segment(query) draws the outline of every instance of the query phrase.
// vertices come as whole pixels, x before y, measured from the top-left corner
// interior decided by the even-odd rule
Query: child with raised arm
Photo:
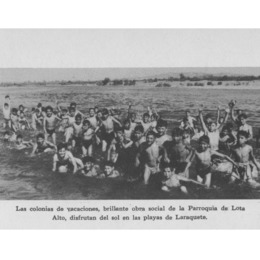
[[[77,158],[74,157],[71,152],[67,150],[67,145],[63,143],[59,143],[57,147],[57,153],[54,155],[53,160],[53,166],[52,171],[54,172],[58,171],[60,173],[66,173],[69,171],[70,167],[72,167],[72,171],[74,175],[78,170],[82,170],[83,173],[83,170],[84,166],[81,160]]]
[[[210,143],[210,148],[215,151],[217,151],[219,148],[220,130],[221,132],[222,128],[227,121],[228,117],[229,111],[230,110],[226,109],[226,113],[225,118],[222,124],[219,125],[219,124],[213,121],[212,121],[207,125],[205,124],[202,113],[202,109],[199,109],[199,116],[202,126],[203,130],[205,135],[209,137]]]
[[[191,114],[190,110],[186,110],[185,115],[185,116],[182,121],[180,127],[180,128],[184,130],[188,127],[191,128],[192,131],[194,127],[194,123],[197,122],[196,118],[192,117]]]
[[[3,126],[4,128],[8,127],[11,128],[11,104],[9,95],[5,96],[5,98],[3,106],[3,111],[4,121]]]
[[[238,165],[238,174],[239,172],[238,178],[245,181],[252,182],[253,182],[253,167],[254,165],[259,172],[259,164],[256,160],[253,153],[253,149],[252,146],[248,145],[247,143],[249,136],[248,132],[244,131],[239,131],[237,135],[237,144],[232,151],[232,154],[235,161]]]
[[[235,162],[229,157],[218,152],[210,148],[210,141],[209,136],[203,135],[199,140],[199,146],[197,150],[195,151],[194,155],[191,160],[191,161],[195,158],[197,165],[196,163],[197,177],[197,181],[198,181],[204,184],[209,188],[211,186],[212,166],[212,156],[214,155],[227,160],[233,164],[235,166],[237,166]]]
[[[163,154],[163,149],[158,146],[155,141],[156,139],[155,133],[151,131],[147,133],[146,138],[146,142],[142,143],[139,148],[136,156],[135,165],[137,167],[141,166],[142,170],[141,174],[142,174],[144,181],[145,185],[149,184],[150,177],[155,174],[159,172],[159,163],[161,158]]]
[[[45,138],[47,141],[48,137],[52,138],[53,144],[56,145],[56,133],[55,133],[57,122],[61,120],[53,113],[53,109],[51,106],[47,106],[46,109],[46,116],[44,117],[43,124],[43,129],[45,134]]]
[[[40,154],[50,152],[55,152],[56,150],[56,146],[50,142],[46,140],[44,134],[40,133],[36,136],[36,142],[33,147],[33,149],[31,155],[31,156],[35,156],[36,154]]]

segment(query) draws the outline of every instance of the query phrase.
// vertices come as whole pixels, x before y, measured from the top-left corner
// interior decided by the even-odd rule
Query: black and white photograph
[[[69,67],[25,67],[8,68],[8,64],[0,69],[1,117],[1,149],[0,200],[161,200],[184,199],[192,200],[209,199],[260,199],[260,192],[260,111],[258,107],[260,88],[260,67],[242,67],[180,66],[156,66],[156,56],[151,67],[113,67],[113,55],[96,57],[93,53],[93,65],[85,68]],[[222,31],[184,30],[126,30],[81,30],[76,41],[90,50],[100,47],[101,36],[114,36],[114,55],[116,60],[121,54],[120,48],[128,40],[133,46],[144,43],[141,34],[151,39],[151,46],[145,46],[146,52],[152,52],[156,46],[155,42],[163,38],[178,41],[188,35],[198,46],[210,34],[219,36]],[[42,56],[40,40],[47,35],[60,34],[69,39],[67,30],[13,30],[1,30],[0,35],[12,61],[25,58],[9,45],[14,37],[27,37],[35,47],[33,51]],[[102,66],[96,67],[96,60],[102,58],[112,64],[110,67]],[[126,58],[142,54],[137,48],[135,53],[125,53]],[[252,32],[260,41],[260,32],[256,30]],[[202,56],[210,55],[210,51],[206,53],[201,50]],[[44,44],[51,44],[46,36]],[[101,49],[102,54],[106,53],[106,49]],[[223,30],[223,36],[227,35],[227,31]],[[133,39],[136,34],[136,43]]]

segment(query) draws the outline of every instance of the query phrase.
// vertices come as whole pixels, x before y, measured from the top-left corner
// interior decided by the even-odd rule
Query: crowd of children
[[[235,113],[236,102],[232,100],[225,111],[225,117],[220,117],[221,111],[218,107],[216,120],[211,114],[203,115],[203,110],[199,109],[198,116],[191,116],[190,111],[186,111],[184,118],[179,122],[179,126],[174,128],[170,137],[167,133],[168,129],[168,121],[160,117],[155,109],[148,108],[141,118],[137,118],[131,103],[125,116],[119,109],[111,108],[90,108],[88,113],[84,114],[77,109],[77,104],[73,101],[69,107],[61,107],[57,100],[54,109],[51,105],[45,107],[40,103],[30,112],[21,104],[18,109],[12,106],[10,97],[6,95],[3,107],[4,142],[11,142],[16,150],[30,150],[31,157],[45,153],[53,154],[52,172],[79,174],[87,177],[104,178],[112,178],[123,177],[128,181],[141,181],[146,185],[154,179],[161,183],[161,190],[166,191],[178,189],[187,195],[190,184],[204,188],[215,188],[214,175],[223,176],[223,180],[233,184],[245,183],[255,188],[259,187],[257,180],[260,166],[254,156],[251,144],[254,137],[252,127],[247,124],[247,115],[240,110]],[[21,134],[25,131],[32,131],[35,135],[35,141],[25,141]]]

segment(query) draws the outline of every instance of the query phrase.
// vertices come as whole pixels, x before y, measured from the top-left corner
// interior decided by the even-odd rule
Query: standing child
[[[45,138],[47,141],[48,137],[52,138],[54,145],[56,145],[56,133],[55,133],[57,121],[61,121],[60,120],[53,112],[53,108],[51,106],[47,106],[46,109],[46,117],[45,115],[43,123],[43,127],[45,134]]]
[[[18,114],[18,112],[17,108],[13,108],[12,110],[11,117],[11,127],[12,131],[16,133],[19,127],[19,118],[17,112]]]
[[[239,131],[244,131],[248,133],[248,137],[247,139],[248,141],[252,139],[253,139],[253,132],[252,125],[251,127],[248,123],[247,125],[247,116],[245,114],[241,114],[238,116],[239,126]]]
[[[159,164],[162,154],[162,148],[161,148],[155,143],[156,137],[154,132],[148,132],[146,136],[146,142],[142,143],[139,148],[136,157],[135,166],[137,167],[141,166],[142,170],[141,174],[142,174],[144,181],[145,185],[149,184],[150,177],[155,174],[159,172]]]
[[[5,96],[5,98],[3,106],[3,111],[4,121],[3,126],[4,128],[8,127],[11,128],[11,104],[9,95]]]
[[[95,133],[94,129],[93,129],[89,120],[84,120],[82,128],[83,135],[82,140],[82,152],[83,156],[92,156],[93,152],[93,148]]]
[[[75,117],[75,121],[72,126],[73,128],[72,144],[72,148],[75,149],[75,147],[81,147],[82,135],[82,129],[83,125],[82,122],[82,118],[81,114],[78,113]]]
[[[167,121],[163,120],[164,119],[159,119],[157,123],[156,129],[157,133],[156,138],[156,142],[159,147],[162,147],[163,145],[166,141],[170,141],[172,140],[171,135],[170,137],[167,133],[167,129],[168,125]]]

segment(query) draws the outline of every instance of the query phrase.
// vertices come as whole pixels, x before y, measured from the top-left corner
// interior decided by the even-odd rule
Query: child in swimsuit
[[[93,148],[95,133],[94,129],[93,129],[89,120],[84,120],[82,128],[82,152],[83,156],[92,156],[93,152]]]
[[[32,154],[31,152],[31,156],[35,156],[36,154],[40,154],[50,152],[55,152],[56,150],[56,146],[50,142],[46,140],[45,141],[45,136],[41,133],[39,133],[36,137],[36,142],[33,147]]]

